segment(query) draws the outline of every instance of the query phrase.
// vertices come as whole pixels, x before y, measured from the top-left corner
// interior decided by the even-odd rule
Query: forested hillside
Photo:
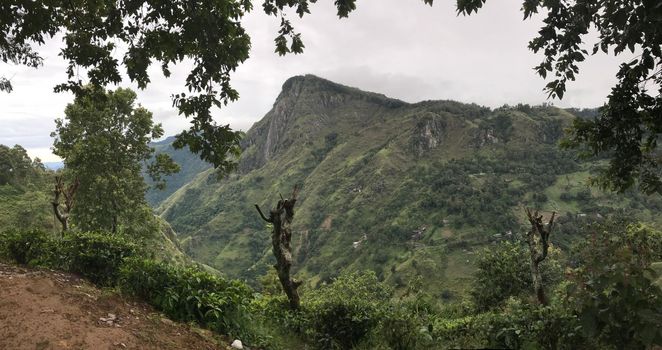
[[[618,195],[587,187],[588,180],[602,160],[580,161],[571,153],[560,150],[558,144],[564,129],[576,117],[572,113],[550,106],[506,106],[496,109],[449,101],[427,101],[411,104],[307,75],[290,78],[285,84],[271,111],[249,130],[242,144],[243,149],[238,172],[221,178],[211,169],[202,172],[162,203],[157,210],[180,235],[183,248],[199,261],[212,265],[230,276],[243,278],[253,282],[273,265],[268,231],[252,204],[270,208],[297,183],[302,187],[294,219],[294,253],[296,273],[312,286],[327,282],[344,270],[375,270],[379,279],[403,291],[412,282],[423,280],[422,287],[439,298],[447,299],[464,293],[475,267],[477,250],[501,240],[516,240],[526,229],[524,207],[540,208],[549,215],[553,210],[559,214],[558,228],[551,239],[558,247],[567,248],[584,224],[618,212],[646,221],[658,220],[662,202],[659,197],[647,197],[634,192]],[[593,111],[572,111],[591,118]]]

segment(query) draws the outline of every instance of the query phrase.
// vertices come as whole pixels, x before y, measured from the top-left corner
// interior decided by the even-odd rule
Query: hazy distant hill
[[[64,163],[62,161],[58,161],[56,162],[43,162],[44,165],[47,169],[52,170],[58,170],[64,167]]]
[[[212,169],[205,170],[162,202],[158,210],[180,235],[184,249],[197,259],[213,266],[233,277],[254,277],[264,274],[272,263],[268,231],[252,205],[258,203],[266,210],[297,183],[303,185],[294,220],[295,268],[311,285],[328,279],[344,269],[366,268],[375,270],[379,277],[401,288],[418,276],[424,280],[423,288],[445,298],[463,290],[473,269],[475,250],[497,240],[512,239],[523,229],[523,206],[559,211],[563,216],[554,238],[559,245],[567,244],[579,223],[618,210],[632,211],[644,219],[652,219],[651,211],[662,210],[662,202],[632,194],[626,198],[603,194],[585,187],[593,163],[581,163],[555,146],[564,128],[574,117],[569,112],[549,106],[535,107],[524,105],[495,109],[449,101],[428,101],[412,104],[337,84],[314,76],[292,77],[286,82],[272,109],[248,131],[238,172],[220,181]],[[190,178],[201,165],[191,167],[178,183]],[[184,162],[192,162],[190,154],[184,156]]]

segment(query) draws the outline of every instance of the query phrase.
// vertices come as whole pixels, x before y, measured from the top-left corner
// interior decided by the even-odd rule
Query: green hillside
[[[528,206],[561,213],[559,229],[554,236],[557,245],[567,247],[581,223],[621,210],[645,221],[653,220],[662,208],[662,200],[637,194],[613,195],[586,188],[588,179],[599,162],[580,162],[556,146],[564,128],[575,116],[564,110],[548,106],[531,107],[527,105],[494,109],[450,101],[428,101],[412,104],[337,84],[311,75],[290,78],[285,84],[271,111],[251,128],[246,135],[238,172],[221,179],[209,168],[162,202],[157,211],[179,233],[182,246],[194,259],[212,266],[231,276],[255,281],[255,277],[264,275],[272,264],[268,231],[253,207],[254,202],[267,209],[296,184],[303,185],[294,220],[295,270],[312,287],[348,269],[373,269],[380,279],[402,289],[419,278],[424,281],[423,288],[440,298],[448,299],[464,291],[471,276],[476,250],[499,240],[513,239],[526,228],[523,224],[523,207]]]
[[[144,177],[146,182],[150,187],[145,197],[148,203],[156,208],[163,200],[167,198],[179,188],[193,180],[197,174],[211,168],[211,165],[201,160],[189,152],[188,148],[180,149],[176,149],[171,145],[175,137],[169,137],[161,141],[153,143],[150,146],[154,148],[155,154],[166,153],[180,166],[180,172],[164,177],[167,183],[163,190],[154,189],[153,182],[149,176]]]

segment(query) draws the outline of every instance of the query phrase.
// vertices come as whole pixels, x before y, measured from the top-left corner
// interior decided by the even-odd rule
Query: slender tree
[[[529,208],[525,209],[531,228],[527,233],[526,237],[529,248],[530,258],[531,273],[534,289],[538,302],[543,305],[547,305],[548,301],[545,294],[540,268],[540,264],[547,258],[549,247],[549,237],[553,228],[556,213],[553,212],[547,226],[543,222],[543,215],[536,210],[532,213]],[[536,241],[540,241],[541,251],[538,251]]]
[[[291,236],[292,236],[291,225],[294,215],[294,208],[299,190],[298,186],[295,186],[290,198],[284,199],[282,195],[275,208],[271,210],[268,217],[265,216],[259,206],[255,204],[256,209],[263,220],[273,225],[272,234],[272,250],[276,260],[274,267],[277,272],[279,280],[288,298],[291,307],[294,311],[299,308],[300,300],[297,289],[301,285],[301,281],[297,281],[292,278],[290,274],[292,263]]]

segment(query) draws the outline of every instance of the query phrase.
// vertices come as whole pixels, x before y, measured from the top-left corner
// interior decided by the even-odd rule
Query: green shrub
[[[57,244],[55,239],[48,233],[38,230],[25,231],[13,230],[0,233],[0,255],[4,257],[12,260],[20,264],[36,266],[37,265],[55,265],[54,262],[57,258]]]
[[[435,344],[431,335],[433,327],[431,322],[427,319],[427,315],[422,315],[411,309],[402,305],[393,304],[391,309],[385,314],[380,325],[379,331],[373,339],[373,347],[379,344],[383,344],[387,348],[397,350],[433,349]]]
[[[189,322],[191,321],[222,334],[235,336],[252,345],[262,347],[268,344],[269,338],[261,333],[253,321],[249,308],[253,298],[253,291],[243,282],[236,280],[226,280],[194,267],[184,267],[137,257],[142,252],[137,243],[125,235],[94,232],[69,232],[66,238],[60,240],[40,231],[8,231],[0,235],[0,256],[14,260],[19,263],[57,268],[78,274],[101,286],[119,286],[125,292],[140,298],[154,306],[173,319]]]
[[[447,348],[486,348],[487,342],[486,343],[487,336],[486,332],[487,328],[484,316],[492,314],[479,314],[467,316],[451,318],[439,318],[433,324],[432,330],[433,338],[436,344],[442,344]]]
[[[120,268],[125,258],[132,256],[138,251],[138,246],[127,236],[106,233],[94,232],[72,232],[62,241],[62,248],[68,270],[88,279],[94,283],[104,286],[108,286],[116,284],[118,280]]]
[[[331,285],[325,285],[308,293],[304,299],[303,308],[304,316],[307,322],[305,332],[316,341],[321,348],[332,348],[349,349],[359,344],[377,329],[386,311],[391,291],[384,285],[378,281],[374,272],[355,273],[340,275]]]
[[[518,299],[510,298],[502,309],[454,319],[438,319],[434,325],[433,338],[437,344],[443,344],[447,348],[484,348],[507,349],[555,349],[596,348],[589,340],[581,335],[578,318],[565,308],[557,304],[544,307],[523,303]]]
[[[557,303],[550,306],[540,306],[523,303],[515,299],[510,299],[502,311],[488,314],[479,325],[484,328],[480,333],[486,334],[489,348],[535,349],[557,349],[596,348],[595,344],[591,344],[590,340],[582,335],[579,320],[571,311]]]
[[[582,245],[579,257],[582,263],[579,267],[571,271],[566,302],[568,306],[581,320],[582,330],[586,336],[619,349],[653,348],[662,344],[662,289],[653,283],[657,275],[650,267],[652,262],[659,260],[662,254],[662,232],[642,224],[633,224],[623,227],[623,223],[608,222],[595,225],[588,241]]]
[[[502,242],[497,245],[484,250],[480,253],[477,264],[477,270],[474,275],[473,287],[470,292],[473,301],[478,311],[485,311],[502,305],[509,297],[513,297],[530,295],[533,291],[533,284],[530,269],[530,261],[528,248],[519,242]],[[540,264],[544,287],[549,290],[562,279],[562,268],[559,263],[560,251],[552,247],[546,259]]]

